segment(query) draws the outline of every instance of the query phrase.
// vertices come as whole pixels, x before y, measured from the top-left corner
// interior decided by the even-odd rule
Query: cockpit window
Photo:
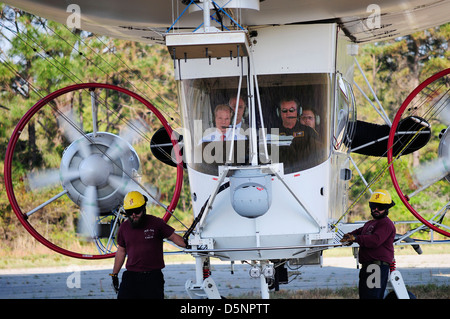
[[[329,154],[330,136],[328,120],[331,99],[330,88],[330,74],[284,74],[282,75],[260,75],[257,79],[257,87],[250,93],[246,77],[205,78],[179,81],[180,103],[182,109],[184,122],[184,151],[186,155],[187,164],[194,169],[207,174],[218,175],[218,167],[225,164],[240,165],[283,163],[285,173],[292,173],[313,167],[325,161]]]

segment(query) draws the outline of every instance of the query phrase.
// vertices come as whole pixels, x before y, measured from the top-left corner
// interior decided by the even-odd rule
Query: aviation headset
[[[283,99],[280,103],[284,101],[294,101],[298,105],[297,120],[300,120],[300,118],[303,113],[303,107],[301,106],[300,105],[297,99]],[[307,108],[304,110],[311,110],[315,115],[315,123],[316,125],[320,125],[320,116],[316,114],[316,112],[311,108]],[[276,109],[276,113],[278,118],[282,117],[281,116],[280,111],[280,105],[278,105]]]
[[[305,108],[305,110],[311,110],[309,111],[313,112],[315,119],[315,123],[316,125],[320,125],[320,116],[317,114],[316,113],[312,108]],[[299,110],[300,116],[299,114],[300,118],[303,113],[303,109],[301,106]]]
[[[286,99],[282,99],[278,104],[276,108],[276,114],[278,118],[281,118],[281,112],[280,107],[281,109],[281,104],[284,102],[293,101],[296,103],[297,107],[297,120],[301,119],[300,118],[301,111],[302,107],[300,105],[299,101],[295,98],[284,98]]]

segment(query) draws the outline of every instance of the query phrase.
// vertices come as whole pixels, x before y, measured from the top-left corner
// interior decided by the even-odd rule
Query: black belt
[[[380,266],[383,265],[390,266],[390,263],[378,260],[375,260],[373,261],[362,263],[363,268],[364,267],[366,267],[371,264],[375,264]]]
[[[161,272],[161,269],[153,269],[155,270],[145,271],[133,271],[125,270],[129,273],[139,275],[145,275],[152,274],[156,272]]]

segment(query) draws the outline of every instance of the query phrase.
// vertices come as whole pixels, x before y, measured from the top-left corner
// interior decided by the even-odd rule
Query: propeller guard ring
[[[429,85],[441,78],[449,74],[450,74],[450,67],[433,75],[424,81],[411,92],[402,104],[400,108],[397,112],[392,124],[389,135],[388,144],[387,146],[388,150],[387,157],[389,165],[389,171],[393,185],[398,195],[405,206],[418,220],[431,229],[445,236],[450,237],[450,233],[434,225],[419,214],[411,204],[408,197],[403,192],[399,185],[395,172],[394,163],[393,149],[394,139],[398,126],[403,114],[415,97],[424,89]]]
[[[12,208],[18,219],[25,228],[34,238],[47,247],[59,253],[70,257],[82,259],[103,259],[115,257],[115,253],[91,255],[74,252],[58,246],[47,239],[38,232],[28,221],[28,217],[21,209],[15,196],[12,178],[12,161],[15,147],[20,135],[27,124],[39,110],[53,100],[60,96],[73,91],[85,89],[91,90],[96,88],[114,90],[127,95],[135,99],[147,107],[158,119],[171,137],[177,162],[177,177],[174,192],[171,201],[166,210],[163,220],[167,222],[170,218],[178,202],[181,192],[183,177],[183,166],[177,139],[172,139],[172,128],[162,114],[148,101],[139,95],[122,87],[104,83],[82,83],[65,87],[49,94],[40,100],[28,110],[18,123],[13,132],[7,147],[4,165],[4,178],[7,195]]]

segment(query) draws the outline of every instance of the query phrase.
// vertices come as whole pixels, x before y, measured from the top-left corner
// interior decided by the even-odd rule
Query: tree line
[[[181,119],[177,109],[176,86],[173,75],[171,57],[164,46],[112,39],[79,30],[70,30],[65,26],[1,4],[0,31],[0,148],[5,151],[14,127],[25,112],[44,96],[72,83],[93,82],[111,83],[141,93],[159,109],[174,128],[181,127]],[[419,83],[432,74],[450,66],[449,44],[450,40],[450,24],[441,26],[384,42],[361,45],[358,60],[381,103],[387,111],[389,117],[393,118],[402,101]],[[20,142],[20,160],[15,167],[14,178],[20,180],[32,168],[38,166],[44,167],[54,160],[49,154],[62,152],[58,145],[63,138],[56,130],[50,130],[43,118],[29,122],[27,129],[28,139]],[[0,239],[13,239],[17,234],[17,223],[8,201],[2,183],[0,201]],[[170,170],[162,166],[149,167],[154,173],[154,183],[159,182],[163,201],[168,201],[174,180]],[[378,121],[371,111],[366,112],[371,106],[356,89],[358,118],[367,121]],[[179,207],[181,212],[190,218],[190,195],[186,177]],[[355,197],[364,187],[357,182],[351,182],[350,194]],[[369,159],[363,166],[368,169],[367,177],[373,174],[374,159]],[[378,186],[393,190],[385,177]],[[362,76],[356,72],[355,79],[359,86],[364,87]],[[113,127],[119,124],[111,117],[104,125]],[[363,206],[355,206],[357,210],[364,210]],[[48,145],[41,144],[44,136]],[[0,165],[3,175],[3,161]]]

